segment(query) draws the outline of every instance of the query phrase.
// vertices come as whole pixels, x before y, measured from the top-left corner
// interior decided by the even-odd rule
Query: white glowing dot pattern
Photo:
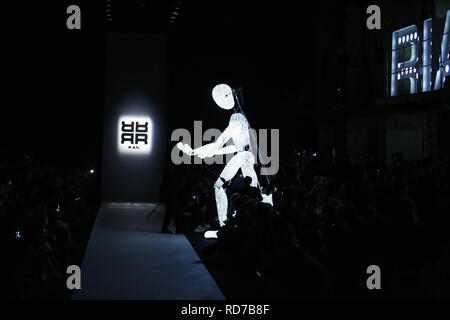
[[[410,93],[417,93],[417,86],[416,65],[418,62],[417,50],[418,42],[417,28],[414,24],[405,28],[397,30],[392,33],[392,38],[391,75],[391,89],[390,87],[391,96],[397,95],[398,85],[398,81],[404,79],[408,79],[410,83]],[[400,56],[398,50],[403,48],[406,46],[410,47],[411,51],[409,59],[401,61],[399,61]]]
[[[233,94],[231,87],[225,84],[219,84],[214,87],[212,91],[212,96],[217,105],[222,108],[228,110],[233,108],[235,104]]]
[[[117,139],[118,151],[120,154],[137,155],[145,155],[151,152],[152,145],[153,125],[150,117],[146,116],[123,116],[118,119],[117,134]]]

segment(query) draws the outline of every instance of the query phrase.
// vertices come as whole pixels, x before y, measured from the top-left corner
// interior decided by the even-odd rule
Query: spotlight
[[[89,173],[92,175],[96,172],[95,171],[94,169],[90,169]]]

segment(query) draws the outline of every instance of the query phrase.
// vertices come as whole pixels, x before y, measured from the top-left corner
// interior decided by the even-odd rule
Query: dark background
[[[211,89],[220,82],[243,88],[245,110],[253,128],[280,128],[281,151],[291,150],[295,146],[318,148],[318,134],[332,130],[332,144],[344,150],[346,146],[345,118],[350,114],[367,113],[373,114],[384,108],[373,109],[376,99],[383,96],[385,90],[386,40],[396,28],[422,21],[434,13],[434,1],[366,1],[362,0],[301,2],[295,5],[287,1],[270,2],[214,1],[203,3],[192,1],[111,0],[105,1],[76,1],[13,3],[5,5],[6,24],[4,70],[5,98],[2,106],[0,151],[7,156],[32,154],[64,166],[101,167],[101,158],[105,84],[106,38],[109,33],[136,33],[161,34],[167,36],[169,47],[169,128],[192,128],[194,120],[204,120],[204,127],[224,128],[229,117],[212,102]],[[367,15],[364,10],[371,4],[379,4],[383,9],[381,30],[368,30],[365,26]],[[82,30],[66,29],[66,7],[71,4],[80,5],[82,13]],[[407,103],[400,104],[399,110],[412,110],[417,107]],[[377,149],[378,141],[367,142],[368,149]],[[376,150],[368,150],[383,161],[384,155]],[[111,16],[106,15],[106,3],[111,3]],[[416,108],[427,108],[433,104],[426,101]],[[328,124],[318,129],[318,123],[325,120]],[[376,129],[371,136],[377,137],[381,131]],[[178,13],[175,20],[170,19],[176,9]],[[447,120],[445,114],[436,117]],[[441,134],[439,140],[445,140],[445,134]],[[439,0],[441,8],[446,0]],[[441,131],[448,127],[440,125]],[[343,94],[337,94],[338,87]]]
[[[176,27],[169,23],[170,11],[174,4],[162,4],[155,1],[142,1],[150,7],[142,9],[139,1],[130,1],[125,10],[117,9],[120,2],[116,1],[111,25],[106,21],[103,1],[75,1],[82,9],[82,30],[67,30],[65,9],[73,2],[63,1],[52,3],[31,3],[24,5],[8,5],[8,15],[15,18],[8,25],[5,65],[8,70],[5,76],[7,87],[6,94],[11,98],[3,105],[1,149],[6,153],[31,154],[62,165],[99,166],[101,162],[102,124],[104,105],[106,53],[106,35],[111,32],[136,32],[168,35],[169,39],[171,127],[192,127],[194,120],[207,119],[204,126],[224,128],[229,118],[211,100],[211,90],[216,83],[225,82],[235,87],[243,87],[246,110],[254,128],[299,128],[297,110],[282,108],[277,104],[284,87],[302,88],[311,85],[313,67],[310,62],[314,55],[308,50],[314,42],[313,30],[306,29],[312,14],[305,6],[300,10],[293,7],[262,4],[245,5],[236,1],[206,4],[184,3]],[[145,17],[135,16],[133,12],[147,11],[157,10]]]

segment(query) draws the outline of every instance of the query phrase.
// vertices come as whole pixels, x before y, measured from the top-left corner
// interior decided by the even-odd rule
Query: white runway
[[[72,298],[76,300],[107,299],[168,299],[172,300],[224,299],[223,295],[194,250],[184,235],[161,234],[160,231],[164,210],[162,206],[147,220],[146,215],[154,208],[155,204],[121,203],[103,203],[101,207],[89,241],[81,269],[81,290],[75,290]]]

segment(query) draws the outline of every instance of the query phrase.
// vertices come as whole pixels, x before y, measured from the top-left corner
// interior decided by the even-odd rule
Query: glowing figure
[[[241,169],[243,176],[248,176],[252,178],[251,187],[259,187],[258,179],[254,169],[255,161],[255,157],[251,151],[250,136],[250,127],[246,117],[242,113],[235,111],[230,118],[229,125],[217,139],[213,142],[198,148],[194,149],[187,145],[180,142],[176,146],[185,153],[192,156],[196,155],[203,159],[203,158],[232,153],[236,153],[226,165],[214,185],[218,217],[220,226],[224,226],[224,222],[227,218],[228,202],[226,193],[223,186],[233,178],[239,169]],[[212,95],[214,100],[218,106],[226,110],[230,110],[235,106],[234,93],[233,89],[225,84],[220,84],[213,88]],[[272,195],[266,195],[261,192],[263,198],[262,202],[272,204]],[[217,238],[217,231],[208,231],[204,234],[206,238]],[[234,145],[223,146],[231,139]]]

